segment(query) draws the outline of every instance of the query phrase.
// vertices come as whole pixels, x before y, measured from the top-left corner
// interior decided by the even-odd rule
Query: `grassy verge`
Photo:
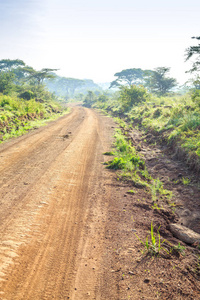
[[[122,100],[119,95],[114,99],[110,98],[106,103],[96,103],[95,106],[107,111],[114,115],[126,120],[129,126],[134,126],[144,130],[146,133],[150,133],[156,136],[158,141],[167,143],[172,148],[179,158],[187,162],[189,166],[198,172],[200,172],[200,104],[196,100],[192,94],[187,94],[183,96],[159,97],[149,94],[149,97],[140,103],[127,107],[125,112],[122,104]]]
[[[114,158],[108,162],[107,163],[107,168],[111,169],[120,170],[121,170],[120,175],[120,177],[124,179],[125,180],[131,180],[134,184],[135,186],[140,187],[144,187],[148,186],[148,185],[147,181],[151,179],[150,176],[147,171],[144,160],[138,155],[135,149],[126,139],[123,135],[121,131],[122,130],[117,129],[116,131],[115,138],[115,151],[113,152]]]
[[[10,138],[19,136],[24,134],[31,129],[40,127],[46,124],[46,122],[53,120],[64,114],[68,112],[68,110],[63,108],[58,104],[54,102],[43,102],[41,103],[34,100],[33,99],[28,101],[27,100],[19,99],[4,95],[0,95],[0,143]]]
[[[200,107],[193,102],[189,96],[184,96],[180,97],[172,98],[166,97],[154,99],[154,103],[146,103],[145,105],[132,108],[130,112],[126,115],[131,122],[137,122],[143,126],[144,128],[162,136],[169,144],[173,144],[175,142],[177,146],[184,150],[188,155],[188,159],[189,159],[195,156],[200,161]]]
[[[104,153],[106,155],[111,155],[114,157],[106,163],[107,168],[111,169],[118,170],[118,178],[132,183],[135,187],[140,188],[144,188],[151,193],[152,201],[152,209],[161,209],[163,200],[169,204],[172,197],[172,191],[167,190],[163,187],[163,183],[157,178],[152,178],[147,169],[143,158],[131,144],[131,142],[127,140],[120,129],[117,129],[115,135],[115,142],[113,151]]]

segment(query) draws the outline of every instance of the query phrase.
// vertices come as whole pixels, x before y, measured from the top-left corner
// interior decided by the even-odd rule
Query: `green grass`
[[[111,155],[114,157],[105,163],[108,169],[118,170],[118,179],[132,182],[135,187],[140,188],[144,188],[150,192],[152,197],[153,204],[152,209],[161,209],[164,202],[171,206],[172,192],[164,188],[162,181],[158,178],[155,179],[151,177],[146,167],[145,162],[143,158],[135,148],[131,144],[131,143],[122,132],[120,129],[116,129],[114,147],[113,151],[105,152],[104,155]]]
[[[135,183],[138,187],[144,187],[148,186],[147,180],[150,180],[151,177],[148,173],[147,169],[146,169],[144,160],[139,156],[136,150],[131,144],[122,133],[120,129],[117,129],[115,135],[115,151],[109,152],[110,154],[111,152],[114,157],[114,158],[106,163],[108,169],[119,170],[121,171],[120,176],[123,180],[130,180]]]
[[[181,242],[179,242],[178,245],[173,246],[172,249],[174,249],[174,250],[183,254],[186,253],[183,251],[187,248],[179,243]]]
[[[8,96],[0,95],[0,143],[10,138],[19,136],[24,134],[31,129],[39,127],[45,125],[47,121],[50,121],[55,119],[62,115],[62,114],[67,112],[67,110],[63,110],[60,105],[51,101],[41,103],[37,102],[33,99],[29,101]]]
[[[181,148],[186,155],[188,163],[192,160],[192,162],[196,161],[197,168],[200,167],[200,107],[199,102],[193,100],[194,93],[191,92],[181,96],[177,95],[168,97],[159,97],[149,94],[149,96],[145,102],[134,105],[129,109],[127,113],[124,113],[121,107],[121,101],[120,97],[117,93],[104,104],[104,109],[116,116],[120,116],[116,119],[121,128],[127,130],[129,126],[135,125],[138,128],[142,128],[149,132],[157,134],[170,145]],[[126,119],[126,125],[123,120],[123,119]]]

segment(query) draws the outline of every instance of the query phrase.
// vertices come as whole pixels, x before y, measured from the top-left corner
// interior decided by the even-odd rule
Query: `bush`
[[[27,100],[33,99],[35,96],[35,94],[30,90],[26,91],[25,91],[20,94],[19,93],[19,97],[24,99]]]
[[[121,100],[121,108],[122,112],[126,112],[130,110],[133,106],[146,101],[148,98],[149,97],[146,89],[142,86],[139,86],[133,85],[129,87],[127,86],[123,86],[119,89],[121,89],[119,99],[120,102]]]
[[[198,89],[199,90],[195,90],[191,96],[192,101],[198,105],[200,108],[200,90]]]

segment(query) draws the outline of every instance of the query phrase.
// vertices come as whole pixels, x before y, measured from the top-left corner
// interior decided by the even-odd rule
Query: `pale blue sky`
[[[200,1],[194,0],[158,0],[139,0],[125,0],[121,1],[115,0],[83,0],[0,0],[0,11],[1,15],[0,22],[0,59],[7,58],[13,59],[18,58],[37,69],[45,67],[61,69],[57,74],[68,77],[90,78],[97,82],[104,82],[113,80],[114,73],[127,68],[134,68],[153,69],[160,66],[171,67],[171,75],[177,78],[181,84],[187,79],[185,71],[189,68],[189,64],[184,62],[184,53],[186,48],[196,42],[191,37],[200,35]]]

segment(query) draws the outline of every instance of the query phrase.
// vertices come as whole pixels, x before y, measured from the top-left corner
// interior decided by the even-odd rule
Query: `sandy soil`
[[[70,114],[24,136],[5,143],[0,146],[0,277],[0,300],[77,299],[121,300],[134,299],[200,299],[200,270],[198,258],[199,252],[198,248],[186,246],[183,254],[176,251],[170,255],[164,254],[157,257],[147,255],[136,234],[145,242],[152,221],[156,230],[160,227],[161,237],[166,239],[173,245],[179,242],[168,230],[169,222],[182,222],[187,226],[199,232],[199,191],[195,184],[183,185],[179,177],[180,173],[185,177],[190,175],[184,165],[180,163],[158,146],[148,145],[137,131],[132,132],[133,137],[132,141],[135,146],[140,145],[140,151],[144,156],[149,170],[154,177],[161,177],[166,187],[174,191],[177,214],[164,202],[162,211],[153,209],[151,195],[143,189],[136,188],[130,183],[120,182],[116,171],[106,170],[103,161],[110,159],[102,154],[112,149],[114,126],[113,120],[92,110],[80,107],[74,107]],[[134,193],[129,193],[129,189],[134,189]],[[192,222],[195,213],[196,221]]]

